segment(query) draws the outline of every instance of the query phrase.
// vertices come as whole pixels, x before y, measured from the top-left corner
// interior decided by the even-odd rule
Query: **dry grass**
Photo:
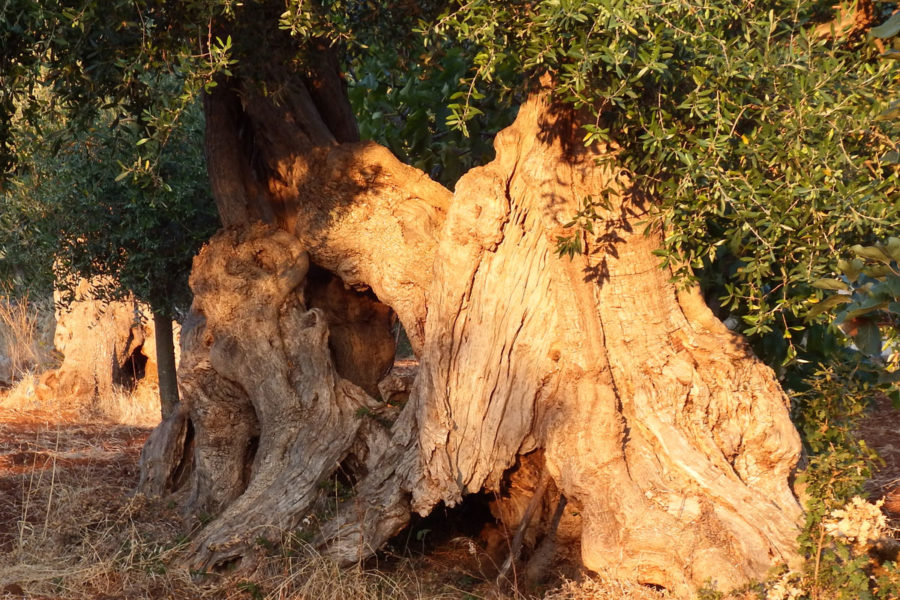
[[[74,420],[149,428],[158,424],[161,417],[158,385],[154,382],[141,382],[133,392],[117,387],[112,393],[99,395],[87,400],[75,398],[59,397],[58,391],[42,382],[41,377],[34,373],[25,373],[10,390],[0,391],[0,409],[22,412],[48,411],[58,419],[63,412],[68,421]]]
[[[52,302],[31,301],[27,298],[17,300],[7,296],[0,296],[0,378],[8,375],[11,380],[18,380],[30,373],[42,370],[52,361],[53,335],[55,323]]]
[[[27,373],[18,380],[12,388],[4,392],[0,392],[0,408],[22,411],[38,410],[44,407],[45,402],[41,401],[40,396],[37,391],[40,384],[39,379],[34,373]]]
[[[395,558],[388,567],[340,569],[304,543],[294,543],[291,552],[259,550],[264,555],[254,572],[197,577],[180,564],[189,542],[178,515],[167,504],[131,495],[137,476],[137,457],[149,429],[93,423],[53,422],[51,412],[0,410],[0,598],[5,590],[19,597],[59,600],[81,599],[372,600],[431,600],[458,599],[523,600],[531,596],[499,590],[488,582],[472,586],[455,586],[432,558]],[[567,584],[545,596],[553,600],[666,600],[666,594],[623,582],[587,581]],[[453,571],[449,562],[443,570]]]
[[[99,419],[114,423],[136,426],[153,427],[159,423],[161,416],[160,402],[158,384],[141,382],[132,393],[119,388],[111,394],[98,396],[91,407],[91,413]]]
[[[180,534],[176,518],[167,508],[155,505],[139,495],[117,503],[124,495],[105,487],[78,487],[60,482],[52,484],[45,480],[28,490],[30,506],[38,523],[20,528],[12,551],[0,560],[0,590],[12,586],[24,594],[56,599],[115,598],[230,599],[405,600],[459,598],[458,594],[427,591],[417,579],[414,572],[407,569],[386,574],[362,569],[340,569],[307,546],[301,546],[290,556],[267,556],[252,573],[198,577],[177,564],[186,544]],[[23,513],[23,522],[35,520]],[[106,498],[106,503],[98,503],[97,498]]]
[[[668,600],[674,597],[667,592],[660,591],[626,581],[617,581],[610,578],[598,578],[596,579],[589,579],[579,582],[568,582],[544,596],[545,600]]]
[[[12,411],[6,411],[0,433],[4,446],[3,461],[0,465],[0,527],[7,535],[0,537],[0,591],[9,586],[29,594],[55,598],[80,598],[121,597],[131,569],[119,569],[130,562],[133,569],[141,569],[139,557],[129,557],[132,548],[152,549],[154,535],[164,540],[176,531],[159,511],[149,510],[143,499],[129,497],[136,474],[136,460],[147,431],[140,429],[68,422],[47,423],[47,413],[34,412],[21,415],[14,421],[8,418]],[[154,515],[154,521],[139,522],[135,515]]]

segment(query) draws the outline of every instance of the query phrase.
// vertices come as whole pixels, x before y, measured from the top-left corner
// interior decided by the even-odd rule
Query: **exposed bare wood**
[[[543,498],[549,482],[549,476],[545,469],[543,470],[536,486],[533,494],[524,512],[522,519],[510,544],[510,550],[508,556],[501,566],[496,582],[498,585],[502,585],[507,579],[509,572],[512,567],[519,559],[526,531]]]
[[[429,300],[423,365],[415,393],[426,480],[413,487],[413,508],[423,512],[439,501],[451,504],[480,489],[497,490],[516,456],[544,447],[550,471],[559,490],[582,507],[582,555],[585,565],[675,589],[685,594],[709,578],[726,588],[763,575],[774,561],[792,560],[801,511],[786,482],[801,450],[784,398],[771,371],[754,358],[744,343],[722,326],[711,326],[713,317],[693,292],[680,296],[652,252],[661,245],[660,236],[640,231],[648,207],[627,193],[627,179],[602,152],[572,147],[569,123],[544,99],[534,98],[521,108],[516,123],[498,136],[496,161],[465,176],[458,184],[442,235]],[[588,254],[574,259],[556,257],[554,242],[583,199],[607,193],[613,201],[603,229],[588,240]]]

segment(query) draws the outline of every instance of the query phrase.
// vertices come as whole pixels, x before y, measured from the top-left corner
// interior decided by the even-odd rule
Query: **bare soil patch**
[[[885,508],[896,525],[900,525],[900,408],[894,406],[887,396],[881,395],[875,401],[869,412],[861,422],[858,429],[860,436],[868,446],[877,452],[883,463],[876,467],[874,475],[868,485],[873,500],[885,497]]]
[[[47,486],[85,485],[110,497],[110,509],[120,502],[113,502],[113,497],[133,486],[137,476],[137,460],[150,429],[95,423],[80,422],[78,413],[52,413],[48,411],[26,411],[0,408],[0,552],[11,551],[22,530],[42,524],[48,508],[35,505],[39,498],[39,490]]]

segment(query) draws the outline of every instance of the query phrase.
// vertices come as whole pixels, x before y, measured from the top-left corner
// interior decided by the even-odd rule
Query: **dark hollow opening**
[[[251,480],[255,457],[259,447],[259,435],[257,435],[250,438],[250,439],[245,450],[245,457],[243,463],[242,483],[245,490]]]
[[[114,383],[128,390],[134,390],[138,382],[144,378],[146,374],[146,368],[148,361],[148,357],[143,354],[143,345],[137,347],[125,361],[114,378]]]
[[[344,378],[363,388],[370,396],[378,398],[377,383],[387,374],[394,362],[396,351],[396,336],[392,329],[394,315],[390,307],[380,302],[371,289],[362,290],[348,289],[337,275],[312,263],[306,278],[303,294],[308,307],[321,310],[329,326],[329,346],[336,370]]]
[[[493,495],[485,492],[466,496],[461,503],[449,509],[442,503],[438,504],[430,514],[424,517],[414,514],[408,526],[390,540],[386,547],[388,552],[396,556],[413,556],[427,554],[457,543],[470,541],[478,545],[482,549],[487,546],[486,532],[495,530],[500,526],[490,511],[490,505]]]

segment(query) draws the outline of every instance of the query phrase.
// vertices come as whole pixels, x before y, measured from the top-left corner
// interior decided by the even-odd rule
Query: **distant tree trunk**
[[[152,310],[155,335],[156,356],[161,412],[163,421],[172,414],[179,402],[172,317],[160,311]]]
[[[150,328],[141,317],[145,307],[132,298],[110,301],[97,299],[94,295],[92,282],[82,279],[77,286],[74,299],[69,305],[57,309],[54,348],[65,357],[58,369],[45,375],[45,381],[57,397],[87,406],[96,405],[98,399],[109,399],[122,389],[131,391],[148,372],[154,370],[153,357],[145,354],[151,333]]]
[[[579,545],[585,566],[669,588],[683,595],[709,580],[726,589],[763,576],[774,563],[795,560],[794,543],[802,513],[787,483],[801,448],[783,395],[772,372],[754,357],[744,342],[715,319],[695,289],[679,291],[652,252],[662,244],[660,232],[641,232],[652,201],[634,190],[609,149],[582,147],[575,115],[538,91],[522,106],[516,122],[496,137],[497,159],[460,179],[453,194],[373,143],[355,142],[340,100],[340,81],[324,62],[314,81],[292,79],[289,98],[278,103],[221,85],[207,100],[207,146],[213,190],[226,228],[196,258],[190,282],[195,295],[182,361],[182,406],[152,435],[144,454],[143,491],[163,494],[190,485],[185,511],[207,511],[216,517],[194,538],[189,565],[200,570],[254,559],[254,540],[296,530],[323,497],[322,484],[339,469],[354,491],[333,511],[316,515],[315,542],[344,564],[369,556],[408,523],[412,511],[425,515],[441,502],[450,507],[474,492],[498,492],[497,515],[515,530],[527,512],[536,515],[524,539],[532,545],[558,520],[559,544]],[[411,397],[400,410],[366,394],[381,366],[354,383],[348,364],[363,364],[389,346],[382,327],[367,330],[331,303],[344,296],[321,294],[310,271],[323,270],[341,279],[344,291],[365,294],[373,318],[387,324],[390,306],[406,330],[421,364]],[[585,256],[558,257],[555,242],[585,197],[604,196],[611,201],[594,234],[585,236]],[[373,343],[369,349],[359,342],[340,360],[328,337],[341,328]],[[535,490],[547,490],[530,511]],[[562,496],[566,509],[553,516]],[[178,477],[188,463],[190,478]]]

